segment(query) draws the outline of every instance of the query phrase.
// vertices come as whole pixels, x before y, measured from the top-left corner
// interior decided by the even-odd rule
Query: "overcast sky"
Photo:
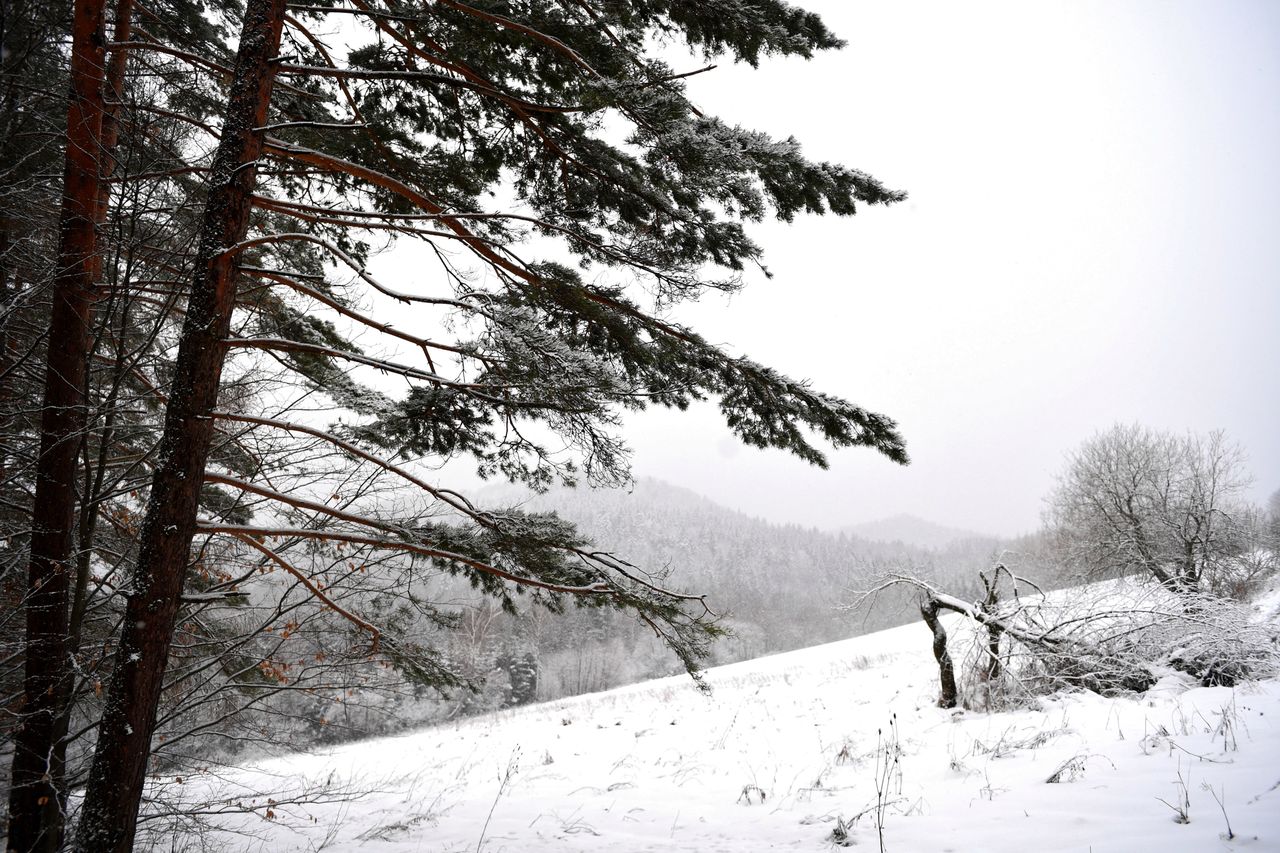
[[[758,279],[731,300],[711,296],[675,315],[719,342],[900,421],[914,462],[904,469],[865,450],[840,451],[824,473],[782,454],[737,447],[710,407],[690,413],[646,413],[629,421],[636,474],[658,476],[755,515],[829,528],[905,512],[953,525],[1009,535],[1034,529],[1065,452],[1117,420],[1177,431],[1225,429],[1249,451],[1259,501],[1280,485],[1280,3],[1270,2],[814,2],[809,3],[850,46],[812,61],[766,61],[760,69],[724,67],[689,81],[693,99],[706,111],[780,136],[797,135],[810,156],[858,167],[911,194],[904,204],[843,219],[813,217],[756,228],[775,279]]]

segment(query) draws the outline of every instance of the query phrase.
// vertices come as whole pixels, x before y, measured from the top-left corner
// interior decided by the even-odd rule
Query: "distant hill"
[[[855,597],[852,591],[869,585],[887,551],[911,550],[865,542],[859,537],[772,523],[722,506],[693,492],[655,479],[642,478],[629,489],[558,488],[539,496],[505,484],[482,489],[472,497],[484,506],[518,505],[529,511],[552,511],[571,521],[599,547],[649,571],[668,573],[667,583],[682,590],[706,594],[715,611],[726,614],[736,636],[717,645],[716,662],[736,660],[843,638],[859,632],[895,624],[915,616],[914,610],[884,603],[868,622],[865,614],[855,619],[836,606]]]
[[[909,546],[936,551],[943,550],[958,543],[973,540],[996,540],[1000,537],[978,532],[945,526],[907,514],[900,514],[888,518],[846,526],[841,531],[859,538],[880,543],[899,543]]]
[[[646,477],[626,489],[556,488],[541,496],[508,484],[491,484],[468,494],[477,505],[492,510],[515,507],[531,512],[552,512],[571,522],[600,550],[611,552],[672,589],[706,595],[706,603],[732,633],[714,643],[708,665],[728,663],[819,644],[920,619],[915,593],[903,586],[862,598],[891,574],[914,574],[967,601],[982,596],[979,574],[1000,559],[1022,574],[1044,581],[1044,574],[1029,563],[1032,541],[1002,540],[905,517],[837,532],[766,521],[720,505],[692,491]],[[485,618],[465,617],[469,630],[445,635],[440,641],[451,660],[462,663],[468,675],[487,679],[484,695],[462,698],[452,708],[402,711],[405,720],[473,713],[526,702],[530,691],[517,688],[516,664],[536,672],[536,698],[543,700],[601,690],[678,672],[681,665],[644,624],[625,613],[572,606],[556,616],[524,607],[520,615],[500,614],[492,603],[482,603],[462,579],[438,580],[437,597]]]
[[[978,573],[1015,551],[1027,551],[1023,543],[987,538],[914,519],[892,526],[869,527],[890,541],[874,541],[859,534],[772,523],[717,504],[689,490],[646,477],[629,489],[556,488],[541,496],[508,484],[492,484],[469,493],[475,505],[491,510],[518,507],[530,512],[553,512],[572,522],[599,550],[611,552],[672,589],[700,594],[730,633],[712,646],[709,665],[734,662],[809,646],[920,620],[915,593],[903,586],[863,599],[859,593],[877,588],[886,574],[906,573],[934,582],[938,587],[969,601],[981,595]],[[594,607],[569,606],[554,615],[518,600],[519,613],[504,613],[461,578],[439,573],[423,589],[459,625],[415,624],[413,628],[441,648],[445,658],[468,678],[485,683],[480,694],[461,693],[446,700],[409,697],[397,705],[391,717],[405,725],[600,690],[676,673],[681,665],[644,623],[627,614]],[[343,730],[330,732],[336,738],[386,731],[386,714],[369,698],[365,717],[343,716]],[[1026,569],[1025,561],[1015,553],[1014,569]],[[906,544],[907,537],[935,547]],[[924,530],[934,533],[931,539],[918,538]],[[861,601],[856,611],[844,606]]]
[[[837,533],[790,524],[777,524],[724,507],[691,491],[653,478],[641,478],[629,489],[558,488],[539,496],[509,485],[492,485],[473,496],[485,506],[518,504],[531,511],[552,511],[574,522],[597,546],[649,570],[668,571],[671,586],[706,594],[718,611],[728,613],[737,636],[717,648],[717,663],[829,641],[919,617],[913,604],[899,596],[884,597],[871,612],[853,618],[837,606],[856,598],[856,590],[871,588],[885,572],[908,572],[929,577],[958,594],[977,584],[977,571],[986,568],[1002,544],[998,538],[949,528],[905,516],[866,527],[874,536],[853,529]]]

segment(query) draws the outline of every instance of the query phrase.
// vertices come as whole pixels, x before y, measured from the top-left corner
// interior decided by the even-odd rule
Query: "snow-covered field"
[[[711,697],[698,693],[688,678],[670,678],[263,763],[217,783],[210,777],[183,780],[187,794],[217,784],[229,798],[256,811],[218,818],[229,833],[215,838],[234,851],[321,851],[699,851],[832,850],[841,826],[851,823],[845,842],[862,849],[879,849],[878,814],[889,851],[1280,851],[1280,683],[1269,681],[1232,688],[1200,688],[1171,675],[1142,697],[1113,699],[1077,693],[1042,701],[1037,709],[984,715],[936,708],[937,678],[925,626],[914,624],[851,640],[710,670]],[[294,806],[285,804],[293,792],[326,784],[373,791],[356,800]]]

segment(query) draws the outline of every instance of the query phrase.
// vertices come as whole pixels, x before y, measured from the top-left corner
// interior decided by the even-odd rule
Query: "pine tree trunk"
[[[73,13],[69,103],[58,259],[55,271],[46,376],[41,415],[41,447],[37,463],[27,595],[25,599],[26,639],[22,722],[15,734],[8,847],[9,851],[57,851],[62,841],[64,801],[59,783],[63,775],[56,743],[71,672],[67,642],[68,611],[72,572],[73,530],[77,496],[77,454],[86,424],[85,385],[92,303],[97,299],[96,213],[99,201],[105,34],[105,0],[77,0]]]
[[[216,404],[235,294],[236,256],[226,250],[242,240],[247,230],[258,157],[262,146],[261,133],[254,129],[265,123],[273,79],[271,60],[278,51],[286,0],[248,0],[222,137],[215,156],[192,284],[146,516],[140,536],[138,563],[132,583],[76,840],[80,853],[121,853],[132,849],[163,678],[196,524],[198,502],[213,431],[212,412]]]
[[[96,500],[101,484],[101,476],[96,487],[86,475],[78,506],[77,545],[68,603],[67,652],[68,661],[79,653],[94,543],[94,525],[98,512]],[[94,215],[99,228],[107,222],[111,195],[110,180],[115,173],[120,124],[119,115],[123,98],[129,51],[117,50],[110,57],[106,70],[100,144],[98,196]],[[65,792],[67,738],[75,702],[72,677],[64,680],[54,732],[52,766],[59,771],[52,781],[60,792]],[[112,42],[123,43],[131,40],[134,0],[116,0]],[[114,417],[110,400],[106,406],[106,427],[101,436],[100,454],[104,460],[110,443],[110,426]],[[95,282],[102,283],[102,263],[95,263]],[[86,365],[94,353],[86,350]],[[86,435],[81,441],[80,450],[85,448]]]

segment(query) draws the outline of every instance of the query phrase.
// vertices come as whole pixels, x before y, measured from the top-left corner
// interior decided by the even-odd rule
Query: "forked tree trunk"
[[[226,116],[214,161],[189,300],[145,519],[140,536],[138,563],[128,594],[128,601],[77,834],[76,849],[84,853],[121,853],[132,849],[160,694],[196,522],[198,502],[213,431],[213,420],[235,295],[236,253],[228,251],[246,235],[262,142],[259,127],[265,124],[273,80],[272,59],[278,52],[286,0],[248,0]]]
[[[62,841],[64,801],[60,783],[63,774],[56,745],[69,685],[68,611],[72,576],[73,529],[77,498],[77,454],[87,422],[85,384],[92,304],[97,300],[96,216],[99,202],[105,36],[105,0],[76,0],[73,14],[68,117],[59,245],[54,281],[45,385],[41,414],[41,439],[32,512],[31,548],[25,604],[26,638],[22,722],[15,733],[8,845],[9,851],[56,851]]]

